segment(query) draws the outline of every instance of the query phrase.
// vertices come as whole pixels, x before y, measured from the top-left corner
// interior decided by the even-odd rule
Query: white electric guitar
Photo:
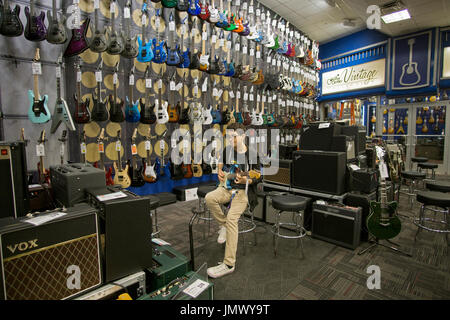
[[[162,85],[162,67],[161,70],[161,76],[159,81],[158,82],[158,98],[155,102],[155,109],[154,111],[157,117],[156,123],[160,124],[164,124],[168,122],[169,120],[168,109],[167,111],[168,106],[168,102],[166,101],[163,102],[162,99],[161,91]]]

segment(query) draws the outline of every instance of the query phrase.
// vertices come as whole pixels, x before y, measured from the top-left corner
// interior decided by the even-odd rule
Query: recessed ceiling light
[[[396,22],[404,20],[410,19],[411,17],[409,13],[408,9],[405,8],[405,9],[387,14],[381,17],[385,24],[386,23],[387,24]]]

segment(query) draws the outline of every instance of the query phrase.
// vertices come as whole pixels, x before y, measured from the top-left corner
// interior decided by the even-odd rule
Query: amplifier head
[[[274,175],[263,175],[263,181],[266,182],[278,184],[280,185],[291,186],[291,174],[292,160],[281,160],[280,158],[279,163],[279,168],[278,172]]]

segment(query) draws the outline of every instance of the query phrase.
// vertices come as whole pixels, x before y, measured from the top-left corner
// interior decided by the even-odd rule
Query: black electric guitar
[[[123,35],[124,41],[124,48],[122,52],[121,51],[121,56],[130,59],[136,58],[138,54],[139,53],[138,48],[136,41],[137,35],[131,36],[131,20],[130,13],[132,8],[131,1],[132,0],[128,0],[125,6],[124,10],[124,18],[126,21],[126,32],[124,36]],[[127,13],[126,15],[125,13],[126,11]]]
[[[180,110],[181,108],[181,115],[178,122],[180,124],[188,124],[190,121],[190,110],[189,106],[185,107],[185,88],[184,90],[185,84],[185,73],[183,76],[183,82],[181,98],[181,105]]]
[[[48,27],[47,40],[49,43],[56,44],[62,44],[66,42],[68,37],[65,26],[65,18],[58,19],[57,11],[56,6],[56,0],[52,0],[52,11],[48,10],[47,13],[47,17],[49,25]]]
[[[121,54],[124,49],[124,42],[123,33],[119,32],[116,31],[115,26],[115,22],[116,10],[118,10],[118,7],[116,3],[116,0],[112,0],[110,4],[111,20],[111,32],[109,35],[109,45],[107,49],[107,53],[113,55],[117,55]]]
[[[102,30],[100,30],[99,25],[99,19],[98,15],[99,7],[95,7],[99,2],[94,1],[95,13],[95,17],[93,35],[91,42],[89,46],[92,51],[95,52],[99,53],[103,52],[107,50],[109,46],[109,42],[107,39],[107,29],[106,25]]]
[[[149,66],[147,66],[144,76],[145,86],[145,104],[142,98],[139,99],[140,107],[141,107],[140,116],[140,122],[146,124],[152,124],[156,122],[156,115],[154,111],[154,106],[151,105],[150,100],[150,96],[151,80],[149,77]]]
[[[79,56],[77,62],[75,63],[76,73],[76,94],[74,94],[75,110],[74,109],[73,119],[75,123],[82,124],[87,123],[91,121],[91,113],[89,108],[90,100],[88,97],[84,102],[81,95],[81,72],[80,59]]]
[[[137,132],[137,128],[135,128],[131,139],[131,147],[132,157],[131,166],[129,166],[129,171],[128,175],[130,176],[131,180],[131,186],[136,187],[144,186],[145,182],[142,176],[142,167],[138,168],[136,158],[137,153],[136,140]]]
[[[125,118],[123,110],[124,101],[123,100],[119,98],[119,102],[117,102],[118,97],[117,96],[117,88],[118,74],[118,70],[119,62],[118,62],[115,67],[113,78],[113,95],[109,95],[110,115],[110,121],[119,123],[124,122]]]
[[[96,72],[97,84],[97,93],[95,98],[93,98],[94,106],[91,115],[91,120],[96,121],[105,121],[109,119],[109,112],[107,108],[106,107],[106,103],[102,99],[101,94],[102,72],[102,68],[103,60],[102,60],[99,65]]]
[[[0,30],[0,34],[4,36],[11,37],[16,37],[22,35],[24,28],[19,16],[20,14],[20,8],[19,3],[15,5],[14,9],[11,10],[10,3],[9,5],[9,0],[4,0],[3,4],[0,4],[1,17]]]

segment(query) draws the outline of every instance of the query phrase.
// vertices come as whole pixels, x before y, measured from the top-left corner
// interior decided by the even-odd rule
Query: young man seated
[[[218,278],[233,272],[235,269],[236,255],[238,240],[238,221],[242,213],[246,210],[250,203],[250,210],[257,206],[258,201],[256,193],[256,185],[262,180],[261,176],[257,179],[252,179],[242,174],[237,173],[236,178],[230,181],[230,185],[231,189],[221,186],[206,195],[205,201],[208,208],[220,225],[218,240],[219,245],[226,242],[224,261],[217,266],[208,268],[207,272],[209,277],[214,278]],[[245,143],[245,127],[239,123],[233,123],[227,127],[227,129],[234,130],[229,138],[228,144],[233,148],[235,155],[233,163],[226,163],[227,159],[224,159],[225,167],[223,163],[218,163],[218,176],[219,182],[223,182],[225,177],[224,171],[228,170],[230,165],[238,168],[237,172],[244,172],[252,169],[259,170],[258,164],[250,164],[249,157],[250,153],[248,148]],[[222,204],[230,203],[227,215],[224,214],[221,208]],[[245,159],[241,164],[238,159]]]

